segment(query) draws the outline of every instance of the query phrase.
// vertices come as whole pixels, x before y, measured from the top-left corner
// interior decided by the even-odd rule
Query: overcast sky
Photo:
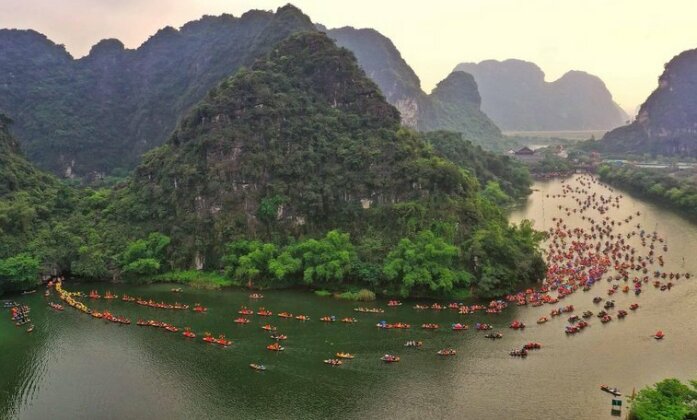
[[[315,21],[333,27],[349,25],[356,27],[373,27],[391,39],[421,79],[423,88],[428,92],[460,62],[493,59],[518,58],[535,62],[546,72],[548,82],[554,80],[570,69],[583,70],[599,76],[605,81],[617,102],[631,114],[654,88],[665,62],[683,50],[697,48],[697,0],[416,0],[294,0],[295,4]],[[43,33],[56,43],[64,44],[76,58],[85,55],[93,44],[104,38],[119,38],[127,47],[135,48],[160,28],[169,25],[177,27],[204,14],[230,13],[238,16],[248,9],[275,9],[289,1],[261,0],[0,0],[0,28],[31,28]]]

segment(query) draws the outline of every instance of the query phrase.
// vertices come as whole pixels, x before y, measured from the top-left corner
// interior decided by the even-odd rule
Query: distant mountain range
[[[440,130],[448,130],[462,133],[464,138],[487,149],[501,151],[512,147],[515,143],[506,139],[496,125],[480,108],[481,100],[476,83],[472,77],[462,72],[455,72],[442,81],[431,93],[427,94],[422,90],[420,80],[414,71],[406,62],[390,39],[372,29],[357,29],[349,27],[328,30],[319,24],[319,29],[325,32],[341,46],[351,50],[368,76],[374,80],[388,100],[392,104],[401,112],[403,124],[421,131]]]
[[[613,100],[612,96],[601,79],[596,76],[580,71],[569,71],[556,81],[546,82],[544,73],[536,64],[520,60],[511,59],[503,61],[488,60],[477,63],[461,63],[455,67],[455,71],[463,71],[473,75],[482,97],[482,109],[502,130],[519,131],[532,131],[589,130],[610,129],[623,125],[629,117]]]
[[[267,54],[273,46],[294,32],[315,30],[312,21],[291,5],[280,8],[277,12],[250,11],[238,18],[230,15],[209,16],[187,23],[179,30],[169,27],[160,30],[136,50],[127,50],[119,40],[104,40],[95,45],[86,57],[75,60],[61,47],[35,31],[0,30],[0,73],[4,76],[0,86],[0,110],[15,120],[14,131],[22,143],[27,157],[44,168],[65,176],[108,173],[121,168],[123,173],[135,166],[143,153],[161,144],[171,133],[181,115],[223,79]]]
[[[629,125],[618,128],[606,134],[602,140],[594,143],[594,147],[601,151],[613,153],[657,154],[670,155],[697,156],[697,49],[682,52],[667,63],[663,74],[659,77],[658,86],[641,106],[637,118]]]
[[[163,143],[175,127],[179,118],[210,89],[243,67],[248,67],[268,53],[273,46],[293,33],[317,30],[311,19],[289,4],[276,12],[250,11],[238,18],[230,15],[206,16],[186,24],[178,30],[171,27],[163,28],[135,50],[125,49],[121,42],[114,39],[99,41],[85,58],[73,59],[66,50],[35,31],[15,30],[0,30],[0,73],[7,76],[0,86],[0,110],[15,119],[13,130],[22,143],[27,157],[43,168],[63,176],[98,176],[111,173],[126,173],[138,163],[142,154]],[[389,101],[400,109],[405,124],[416,129],[451,129],[461,132],[466,138],[485,147],[502,149],[503,137],[497,127],[479,109],[476,88],[471,81],[461,80],[451,86],[462,90],[462,96],[473,100],[448,102],[443,95],[427,95],[421,91],[418,78],[401,57],[391,41],[375,31],[345,28],[328,32],[340,43],[355,53],[363,68],[385,93]]]
[[[404,125],[420,131],[447,130],[461,133],[463,138],[488,150],[503,151],[518,146],[515,141],[504,136],[495,122],[500,116],[491,106],[489,78],[483,63],[471,69],[474,76],[457,70],[438,84],[429,95],[423,91],[418,77],[389,39],[375,30],[347,28],[328,29],[314,23],[296,7],[287,5],[274,12],[251,11],[239,16],[205,16],[178,29],[168,27],[161,30],[135,50],[126,49],[120,41],[111,39],[98,42],[86,57],[74,59],[66,50],[33,30],[0,30],[0,74],[6,75],[0,85],[0,110],[14,119],[13,132],[23,145],[26,156],[41,167],[63,176],[101,176],[107,174],[124,174],[137,165],[144,153],[162,144],[174,130],[179,119],[213,87],[242,68],[251,66],[270,52],[277,43],[294,33],[323,31],[339,45],[353,52],[360,66],[378,86],[388,101],[399,110]],[[580,129],[618,126],[625,116],[613,102],[600,79],[577,72],[571,72],[555,83],[545,83],[543,73],[533,64],[512,61],[500,63],[507,66],[518,63],[519,71],[510,72],[524,82],[491,82],[502,87],[497,94],[504,100],[518,105],[511,118],[527,119],[534,122],[507,125],[503,119],[500,125],[506,129]],[[533,87],[540,91],[556,92],[556,102],[537,92]],[[561,104],[563,98],[572,104]]]

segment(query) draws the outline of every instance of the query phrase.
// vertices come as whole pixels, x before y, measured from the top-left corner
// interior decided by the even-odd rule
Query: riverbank
[[[614,186],[620,187],[672,210],[677,211],[692,218],[697,220],[697,173],[691,170],[687,171],[681,171],[680,175],[673,171],[666,169],[652,169],[629,165],[618,166],[605,164],[599,168],[598,175],[600,180]]]

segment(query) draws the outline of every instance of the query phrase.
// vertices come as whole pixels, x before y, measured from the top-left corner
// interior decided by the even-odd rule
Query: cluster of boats
[[[157,302],[151,299],[146,300],[141,298],[132,297],[124,294],[121,299],[124,303],[125,302],[135,303],[139,305],[157,309],[176,310],[189,310],[189,305],[181,304],[177,302],[173,303]]]
[[[4,307],[10,309],[10,315],[12,320],[18,327],[23,325],[30,324],[26,331],[29,332],[33,332],[34,327],[29,316],[31,310],[29,306],[25,305],[20,305],[15,302],[4,301]]]
[[[123,316],[116,316],[107,311],[102,312],[92,311],[90,315],[94,318],[103,319],[110,322],[121,325],[131,325],[131,320]]]

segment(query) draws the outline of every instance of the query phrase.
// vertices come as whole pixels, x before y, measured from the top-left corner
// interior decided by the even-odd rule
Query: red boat
[[[245,307],[242,307],[238,312],[238,314],[245,315],[253,315],[254,313],[254,311]]]
[[[266,347],[268,350],[275,351],[281,351],[285,350],[285,348],[281,346],[278,342],[271,344]]]
[[[516,330],[523,329],[527,326],[522,322],[516,320],[511,323],[509,327]]]
[[[185,331],[181,334],[185,337],[190,338],[196,338],[196,334],[192,332],[189,328],[185,328]]]
[[[206,310],[208,309],[204,307],[199,304],[195,304],[195,305],[193,308],[194,311],[200,313],[208,311]]]
[[[250,322],[250,320],[249,319],[240,317],[235,319],[234,322],[238,324],[246,324]]]

